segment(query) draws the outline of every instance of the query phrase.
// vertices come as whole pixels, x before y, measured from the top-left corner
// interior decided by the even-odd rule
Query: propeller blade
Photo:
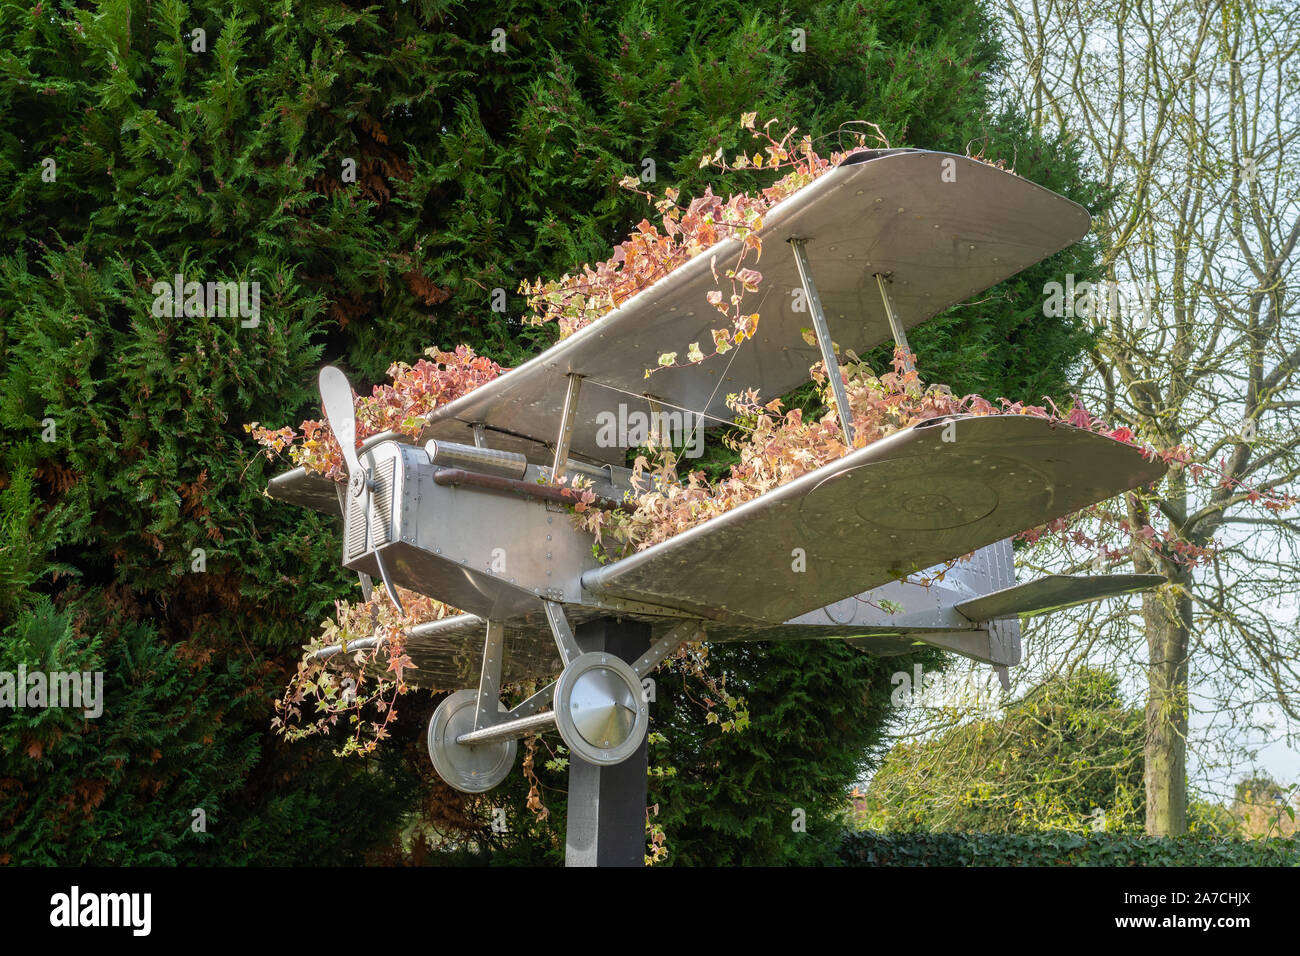
[[[352,390],[344,373],[332,366],[325,366],[319,374],[319,388],[327,420],[339,444],[352,482],[364,481],[355,448],[356,431],[355,412]],[[376,549],[375,557],[387,594],[400,613],[404,613],[404,608],[390,579],[380,553]],[[363,592],[369,599],[370,583],[368,575],[361,574]],[[362,502],[361,508],[368,508],[368,500]],[[360,495],[363,489],[357,486],[355,493]]]
[[[319,374],[319,389],[329,425],[340,445],[350,478],[360,472],[355,447],[356,433],[355,414],[352,390],[344,373],[332,366],[325,366]]]

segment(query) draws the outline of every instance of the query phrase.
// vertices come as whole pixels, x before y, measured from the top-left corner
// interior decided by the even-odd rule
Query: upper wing
[[[593,592],[656,604],[731,623],[781,624],[796,616],[971,551],[1161,477],[1166,466],[1146,460],[1139,449],[1089,432],[1027,416],[990,416],[931,421],[894,434],[629,558],[584,574],[583,586]]]
[[[805,342],[800,330],[812,324],[805,306],[791,294],[800,284],[787,238],[805,238],[814,278],[834,341],[860,352],[892,337],[873,274],[889,275],[891,301],[904,328],[912,327],[1062,249],[1086,234],[1091,220],[1084,208],[1023,178],[970,158],[928,151],[898,150],[860,153],[770,210],[759,233],[765,245],[756,265],[765,278],[743,307],[762,315],[757,334],[726,355],[686,368],[667,368],[645,377],[663,351],[684,351],[694,341],[711,348],[710,330],[726,323],[705,297],[714,288],[713,261],[720,275],[736,264],[742,244],[732,238],[716,244],[595,322],[516,369],[431,413],[422,440],[433,438],[472,443],[472,422],[486,425],[491,447],[523,452],[535,463],[547,463],[556,436],[570,372],[584,376],[571,448],[575,457],[622,464],[626,429],[598,431],[604,416],[648,411],[647,394],[662,402],[730,422],[726,395],[757,387],[770,398],[804,383],[819,351]]]

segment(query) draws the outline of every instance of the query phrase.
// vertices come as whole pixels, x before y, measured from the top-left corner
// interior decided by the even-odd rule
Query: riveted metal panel
[[[373,485],[369,492],[358,496],[348,496],[348,515],[345,539],[345,556],[350,562],[369,550],[388,544],[392,539],[392,510],[396,457],[386,456],[371,464],[362,464]]]
[[[377,548],[392,541],[392,509],[397,458],[393,458],[377,465],[375,469],[374,487],[371,492],[371,548]]]

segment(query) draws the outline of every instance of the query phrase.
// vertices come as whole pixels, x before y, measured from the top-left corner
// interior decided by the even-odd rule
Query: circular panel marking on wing
[[[824,545],[848,539],[862,545],[863,532],[873,527],[885,533],[884,544],[896,543],[898,531],[925,536],[967,527],[992,517],[998,526],[1009,525],[1002,533],[1013,533],[1042,519],[1056,494],[1053,478],[1043,470],[1020,459],[990,453],[983,449],[964,452],[951,448],[940,454],[916,455],[862,465],[827,477],[799,502],[796,523],[800,532]]]
[[[822,611],[832,624],[848,624],[854,619],[857,609],[858,598],[854,596],[837,601],[825,606]]]
[[[858,466],[833,475],[818,484],[799,504],[799,523],[807,535],[836,538],[861,525],[854,516],[876,527],[893,531],[939,531],[970,524],[993,513],[1000,500],[994,484],[998,479],[994,470],[971,474],[953,473],[969,470],[969,459],[949,460],[941,467],[932,456],[911,456]]]
[[[984,477],[951,475],[918,475],[914,473],[887,481],[882,491],[883,499],[873,496],[860,498],[855,508],[859,516],[878,525],[895,530],[940,530],[963,526],[985,517],[995,510],[999,500],[997,492]]]

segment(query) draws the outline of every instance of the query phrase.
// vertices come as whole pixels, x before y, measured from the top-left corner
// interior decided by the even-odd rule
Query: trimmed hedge
[[[838,853],[842,864],[852,866],[1300,866],[1300,839],[1294,836],[1255,840],[1197,837],[1164,838],[1115,834],[997,834],[940,832],[894,833],[868,831],[847,833]]]

